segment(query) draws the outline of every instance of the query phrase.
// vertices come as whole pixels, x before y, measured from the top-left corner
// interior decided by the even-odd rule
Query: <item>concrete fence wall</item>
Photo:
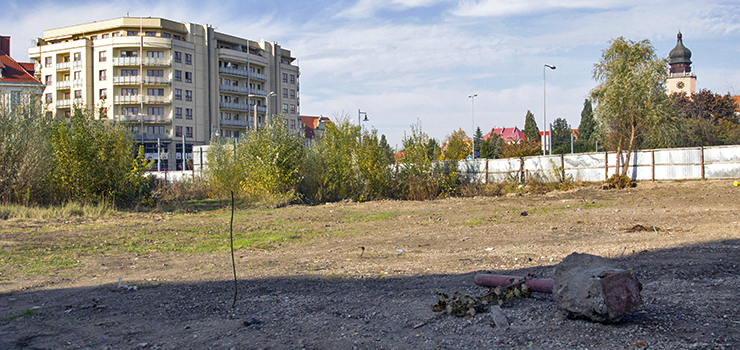
[[[532,176],[537,176],[547,181],[558,181],[562,178],[577,181],[603,181],[616,172],[617,156],[616,152],[602,152],[600,153],[586,153],[527,157],[522,160],[516,158],[500,159],[482,159],[462,161],[458,164],[458,169],[463,176],[476,183],[496,182],[508,180],[522,181]],[[642,150],[634,152],[629,162],[628,176],[636,180],[664,181],[668,180],[740,178],[740,145],[725,146]],[[620,163],[626,159],[626,154],[622,153]]]

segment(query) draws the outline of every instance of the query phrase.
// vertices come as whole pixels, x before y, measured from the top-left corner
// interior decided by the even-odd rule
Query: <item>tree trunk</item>
[[[631,155],[634,151],[636,135],[636,126],[633,118],[633,122],[631,125],[631,130],[630,134],[629,147],[627,151],[627,153],[624,164],[622,164],[622,169],[621,176],[626,176],[629,165],[629,160],[630,162]]]

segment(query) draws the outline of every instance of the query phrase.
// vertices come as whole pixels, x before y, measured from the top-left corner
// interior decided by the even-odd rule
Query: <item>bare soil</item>
[[[237,252],[238,294],[234,308],[234,285],[230,254],[120,254],[114,257],[80,256],[81,267],[60,276],[22,276],[0,284],[0,349],[544,349],[740,349],[740,204],[740,187],[733,187],[731,181],[699,181],[695,182],[641,183],[634,189],[606,191],[593,187],[541,195],[459,198],[420,202],[386,201],[286,207],[272,211],[270,221],[282,216],[289,220],[325,219],[325,234],[266,250],[241,250]],[[434,313],[430,307],[438,301],[438,292],[480,296],[488,290],[473,283],[473,277],[480,272],[524,276],[552,277],[555,265],[572,251],[609,257],[619,267],[634,270],[642,284],[644,305],[614,325],[569,319],[554,303],[551,295],[535,293],[531,298],[512,300],[501,308],[511,327],[497,329],[489,312],[461,318]],[[344,222],[338,214],[350,210],[372,216],[374,220]],[[91,234],[69,224],[63,235]],[[177,216],[197,225],[203,213]],[[34,239],[32,232],[18,232],[11,240]],[[0,225],[19,225],[9,219]]]

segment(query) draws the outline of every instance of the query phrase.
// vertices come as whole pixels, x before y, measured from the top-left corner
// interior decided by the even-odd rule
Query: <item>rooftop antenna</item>
[[[126,17],[129,17],[129,11],[127,11],[127,13]]]

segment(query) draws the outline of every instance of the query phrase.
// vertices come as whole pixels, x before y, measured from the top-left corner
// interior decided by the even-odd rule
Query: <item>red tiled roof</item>
[[[35,71],[35,64],[32,62],[18,62],[29,74],[33,75]]]
[[[524,141],[525,139],[524,133],[516,127],[510,128],[495,128],[493,129],[483,137],[483,140],[488,140],[493,134],[497,134],[503,138],[504,142],[515,142]]]
[[[737,113],[740,113],[740,95],[735,95],[737,96],[733,96],[733,97],[735,101],[737,106],[738,106],[737,109]]]
[[[23,83],[33,83],[40,84],[40,81],[33,76],[20,64],[3,51],[0,51],[0,64],[3,70],[2,75],[0,78],[0,82]]]

